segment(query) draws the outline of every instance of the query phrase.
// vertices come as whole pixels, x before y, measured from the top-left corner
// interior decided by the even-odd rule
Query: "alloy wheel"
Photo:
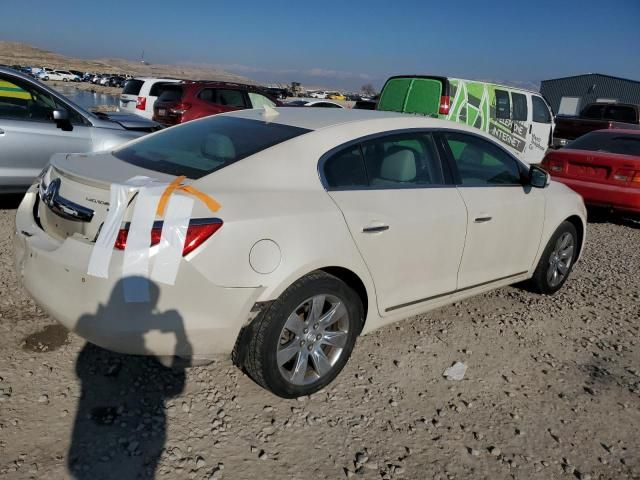
[[[317,381],[329,373],[342,355],[348,339],[350,324],[349,314],[342,300],[334,295],[316,295],[301,303],[289,316],[280,334],[277,350],[277,362],[280,373],[285,380],[295,385],[307,385]]]
[[[547,281],[550,287],[557,287],[565,278],[568,274],[573,260],[575,244],[573,235],[569,232],[565,232],[558,238],[549,258],[549,265],[547,271]]]

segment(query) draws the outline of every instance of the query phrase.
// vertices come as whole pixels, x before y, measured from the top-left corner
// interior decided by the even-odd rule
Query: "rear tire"
[[[292,284],[278,299],[266,307],[241,335],[238,348],[244,351],[236,357],[251,378],[266,389],[283,398],[293,398],[314,393],[333,381],[346,364],[363,324],[363,307],[359,296],[341,280],[324,272],[318,271],[311,273]]]
[[[530,281],[531,290],[541,294],[554,294],[564,285],[570,274],[578,254],[578,236],[575,226],[568,221],[564,221],[553,234],[546,247],[539,261],[533,276]]]

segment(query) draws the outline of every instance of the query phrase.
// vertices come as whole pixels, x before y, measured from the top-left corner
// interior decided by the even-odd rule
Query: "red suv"
[[[154,120],[164,125],[174,125],[207,116],[230,111],[243,109],[260,108],[264,105],[275,106],[281,106],[280,102],[268,93],[255,86],[224,82],[212,82],[194,81],[166,85],[154,105]]]

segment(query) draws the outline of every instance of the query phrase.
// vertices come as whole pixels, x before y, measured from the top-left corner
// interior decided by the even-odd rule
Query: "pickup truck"
[[[611,103],[600,102],[596,103],[587,104],[578,116],[572,116],[556,115],[552,146],[556,148],[565,146],[571,141],[589,132],[596,130],[618,128],[629,129],[636,128],[640,129],[640,106],[631,104]]]

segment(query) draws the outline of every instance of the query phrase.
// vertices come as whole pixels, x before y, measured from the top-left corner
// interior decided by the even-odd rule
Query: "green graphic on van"
[[[450,84],[451,107],[448,115],[438,115],[442,118],[471,126],[485,131],[498,140],[519,152],[523,152],[526,144],[527,130],[525,123],[510,119],[508,95],[506,99],[506,118],[497,118],[496,111],[496,88],[491,84],[471,82],[463,80],[451,79]]]

